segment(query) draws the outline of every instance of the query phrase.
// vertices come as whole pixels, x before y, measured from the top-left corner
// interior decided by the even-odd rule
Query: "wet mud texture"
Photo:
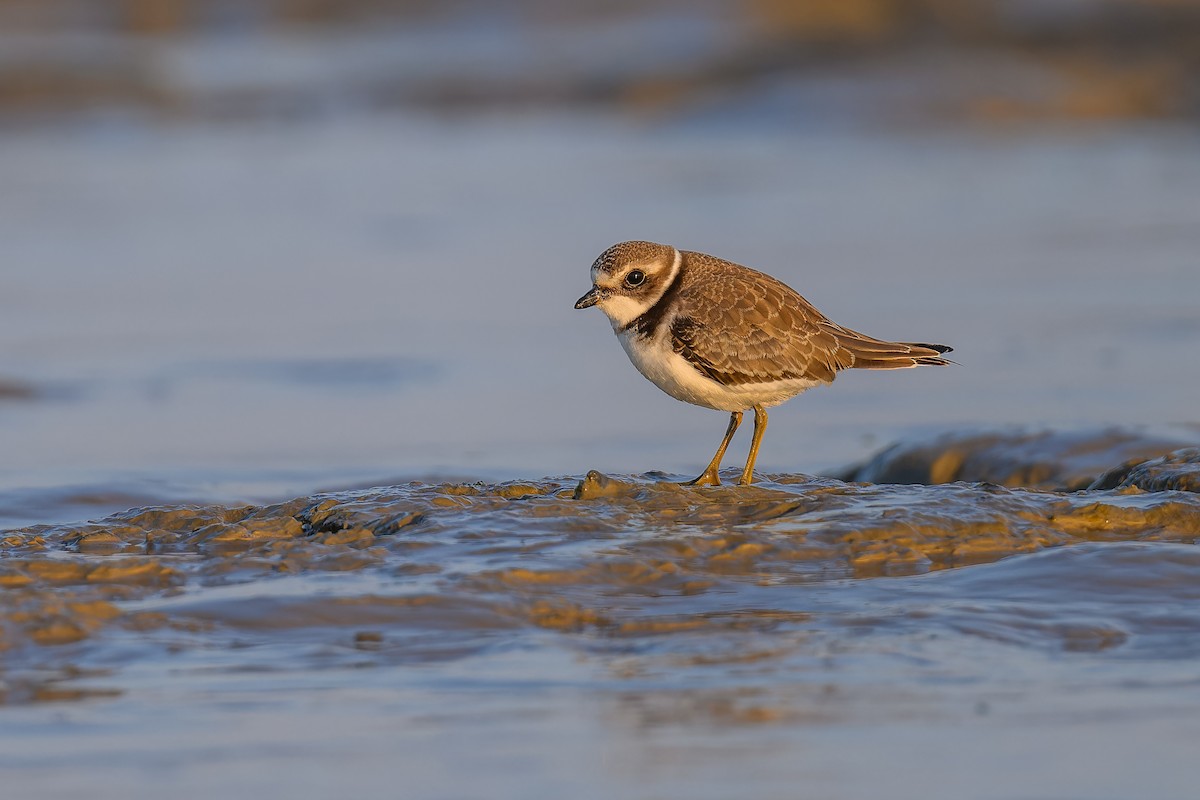
[[[683,650],[691,660],[745,657],[738,635],[810,624],[804,586],[970,567],[1051,548],[1085,548],[1088,559],[1118,543],[1142,543],[1102,578],[1078,574],[1079,564],[1032,563],[1003,582],[1053,587],[1087,579],[1098,593],[1159,586],[1175,598],[1200,575],[1200,551],[1190,548],[1200,536],[1200,449],[1118,433],[1026,435],[958,435],[891,449],[846,476],[896,481],[972,478],[938,485],[854,482],[801,475],[764,476],[754,487],[689,488],[657,473],[624,478],[599,474],[503,484],[411,484],[314,496],[268,506],[138,508],[87,524],[32,527],[0,533],[0,698],[9,703],[69,699],[105,691],[103,676],[138,658],[166,658],[192,648],[238,647],[299,638],[319,646],[332,667],[365,655],[390,663],[445,661],[534,636],[565,637],[579,646],[620,649],[640,641]],[[1042,625],[1037,641],[1066,649],[1129,648],[1138,623]],[[1171,622],[1175,644],[1200,641],[1200,618]],[[1021,640],[1026,627],[982,627],[980,635]],[[1021,480],[1058,490],[999,485]]]
[[[1104,430],[1012,432],[947,433],[925,441],[900,443],[884,450],[865,463],[843,470],[835,476],[846,481],[909,484],[938,484],[958,481],[995,483],[1007,487],[1070,491],[1091,488],[1116,488],[1130,471],[1157,457],[1176,450],[1183,451],[1172,460],[1164,475],[1186,476],[1188,468],[1180,459],[1193,458],[1186,449],[1188,441],[1148,436],[1121,429]],[[1162,486],[1158,488],[1186,488],[1182,486]],[[1148,484],[1139,488],[1155,491]]]

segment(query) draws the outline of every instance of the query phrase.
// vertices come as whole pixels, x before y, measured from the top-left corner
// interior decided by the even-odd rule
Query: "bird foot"
[[[719,476],[715,470],[706,471],[695,479],[685,482],[680,485],[691,486],[720,486]]]

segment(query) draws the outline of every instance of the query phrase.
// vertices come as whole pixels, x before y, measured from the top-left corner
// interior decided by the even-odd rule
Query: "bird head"
[[[596,259],[591,268],[592,288],[575,303],[576,310],[597,305],[608,317],[614,329],[621,330],[658,303],[678,274],[682,258],[681,254],[675,247],[644,241],[626,241],[610,247]]]

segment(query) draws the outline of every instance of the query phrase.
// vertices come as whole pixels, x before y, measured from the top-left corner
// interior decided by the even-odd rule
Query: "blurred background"
[[[959,427],[1122,425],[1196,433],[1200,378],[1200,2],[1186,0],[648,0],[641,2],[521,0],[0,0],[0,444],[0,525],[81,518],[154,500],[259,500],[347,485],[436,477],[507,479],[587,471],[698,473],[724,431],[724,415],[672,401],[634,372],[600,312],[574,312],[593,258],[613,242],[640,237],[716,254],[778,275],[839,322],[880,337],[951,343],[960,368],[846,375],[776,411],[758,466],[765,471],[824,471],[859,459],[897,438]],[[746,441],[738,439],[728,463],[740,463]]]

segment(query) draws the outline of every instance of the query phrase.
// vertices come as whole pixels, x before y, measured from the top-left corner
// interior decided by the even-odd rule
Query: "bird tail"
[[[954,348],[945,345],[924,343],[891,342],[876,339],[845,328],[833,332],[840,346],[854,358],[849,368],[872,369],[900,369],[926,365],[939,366],[956,363],[941,356]]]

